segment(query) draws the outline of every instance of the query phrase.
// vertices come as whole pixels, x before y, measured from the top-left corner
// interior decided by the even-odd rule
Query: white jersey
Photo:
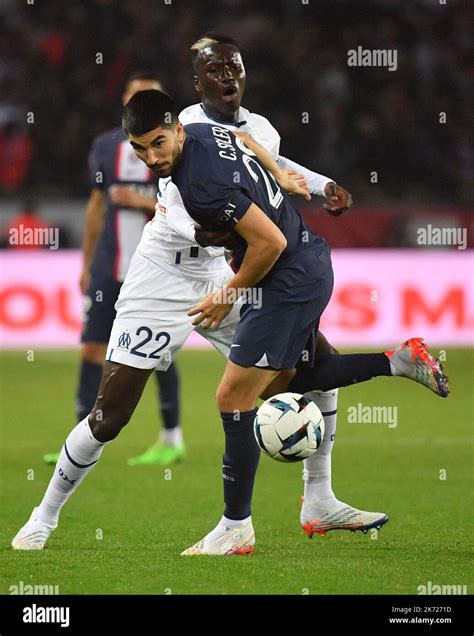
[[[179,115],[178,119],[184,126],[197,123],[216,124],[222,127],[249,133],[252,137],[270,153],[275,161],[278,159],[280,147],[280,136],[277,131],[265,117],[251,112],[244,108],[240,107],[238,113],[238,122],[235,124],[225,123],[210,117],[206,113],[201,103],[197,103],[184,109]]]
[[[194,227],[196,223],[187,213],[178,190],[170,179],[160,179],[158,197],[158,203],[154,217],[144,228],[141,240],[137,248],[138,253],[175,275],[196,280],[212,280],[223,277],[229,269],[224,253],[224,249],[211,247],[203,248],[196,243],[194,236]],[[178,233],[167,217],[169,208],[181,212],[179,219],[182,223]],[[173,216],[177,215],[176,211]]]
[[[222,277],[225,273],[230,271],[225,258],[223,248],[199,247],[194,238],[195,222],[187,213],[176,186],[168,179],[160,179],[159,186],[157,210],[154,219],[146,225],[137,252],[149,259],[158,265],[176,275],[197,280],[213,280]],[[269,151],[275,160],[279,157],[280,135],[265,117],[252,113],[241,107],[238,114],[238,122],[234,124],[219,122],[206,114],[201,104],[195,104],[183,110],[179,115],[180,122],[184,125],[195,123],[219,124],[220,126],[250,133],[252,137]]]

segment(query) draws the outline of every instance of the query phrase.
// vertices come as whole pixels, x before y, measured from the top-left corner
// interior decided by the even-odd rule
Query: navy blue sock
[[[228,519],[239,520],[246,519],[251,513],[251,503],[255,478],[260,456],[260,450],[254,437],[253,424],[257,410],[256,408],[247,412],[235,413],[221,412],[225,435],[225,452],[223,458],[223,478],[225,509],[224,514]]]
[[[378,376],[391,376],[390,361],[384,353],[371,353],[369,354],[321,354],[316,356],[314,368],[300,368],[288,386],[288,391],[302,393],[313,390],[325,391],[366,381]]]
[[[180,415],[180,403],[179,399],[180,379],[176,365],[172,363],[167,371],[156,371],[155,376],[158,383],[160,406],[162,417],[165,429],[173,429],[179,425]]]
[[[82,421],[86,416],[90,414],[94,406],[99,389],[102,375],[102,365],[93,363],[82,359],[81,362],[79,377],[79,384],[76,397],[76,408],[78,421]]]

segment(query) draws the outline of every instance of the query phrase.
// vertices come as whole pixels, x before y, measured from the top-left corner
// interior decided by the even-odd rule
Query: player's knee
[[[248,411],[255,407],[255,405],[258,395],[250,388],[244,385],[228,383],[220,384],[216,393],[216,399],[219,411],[228,413],[236,411]]]
[[[82,359],[90,363],[99,365],[103,365],[106,353],[107,348],[104,343],[90,342],[86,343],[83,343],[81,353]]]
[[[117,437],[120,432],[129,422],[133,411],[128,411],[125,409],[103,409],[95,407],[89,417],[89,423],[92,433],[99,441],[104,442],[109,441]]]
[[[238,387],[226,382],[220,384],[217,389],[216,395],[216,399],[218,407],[221,412],[231,412],[239,408],[240,398]]]
[[[230,395],[230,391],[228,390],[227,386],[221,383],[218,387],[216,393],[216,400],[218,407],[221,412],[228,412],[226,408],[228,404]]]

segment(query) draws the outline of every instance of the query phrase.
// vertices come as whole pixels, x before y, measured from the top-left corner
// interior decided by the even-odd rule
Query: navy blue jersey
[[[201,124],[192,124],[185,127],[187,135],[178,165],[172,177],[180,192],[188,213],[202,226],[223,229],[236,225],[254,202],[277,225],[287,239],[287,246],[271,270],[259,284],[260,287],[282,291],[285,296],[301,302],[313,298],[315,287],[331,266],[329,246],[323,238],[313,233],[304,223],[298,211],[270,173],[263,166],[251,151],[227,129],[217,125]],[[242,238],[235,250],[235,265],[239,267],[244,257],[247,245]]]
[[[98,242],[91,267],[91,274],[94,279],[100,281],[112,280],[123,281],[135,249],[141,238],[144,225],[153,215],[118,207],[111,203],[108,194],[109,186],[116,185],[132,187],[143,195],[154,198],[157,192],[158,180],[142,161],[137,158],[122,129],[115,128],[102,134],[95,139],[89,157],[90,186],[103,190],[106,196],[107,206],[104,229]]]

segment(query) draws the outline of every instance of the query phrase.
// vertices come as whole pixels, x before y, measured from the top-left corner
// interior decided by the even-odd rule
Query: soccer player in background
[[[99,135],[94,141],[89,158],[91,190],[87,206],[82,252],[83,257],[80,287],[84,297],[84,312],[79,380],[77,391],[77,417],[80,422],[91,412],[99,389],[106,349],[116,312],[114,307],[134,252],[141,238],[144,226],[154,215],[156,201],[157,183],[156,177],[133,153],[121,127],[116,127]],[[128,460],[129,465],[156,463],[166,465],[184,458],[185,450],[179,418],[179,374],[174,362],[167,371],[157,370],[155,375],[159,394],[159,405],[164,426],[159,440],[140,456]],[[161,83],[148,71],[137,71],[127,79],[122,97],[123,106],[137,91],[161,88]],[[56,464],[60,452],[44,455],[46,463]]]

